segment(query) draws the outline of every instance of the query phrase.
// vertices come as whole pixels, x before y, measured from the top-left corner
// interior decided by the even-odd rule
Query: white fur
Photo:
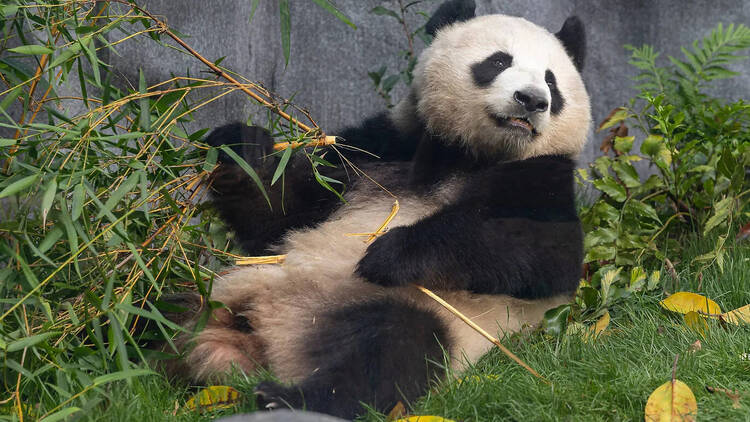
[[[413,87],[418,94],[417,111],[431,131],[465,145],[472,150],[488,151],[499,150],[512,159],[523,159],[544,154],[562,154],[574,157],[582,150],[591,123],[589,99],[580,75],[558,39],[546,30],[521,18],[501,15],[488,15],[457,23],[440,30],[431,46],[423,52],[415,69]],[[550,94],[544,78],[547,68],[555,74],[558,88],[566,102],[560,115],[551,115],[549,108],[544,112],[534,114],[530,120],[540,134],[532,140],[519,139],[509,134],[508,130],[501,128],[489,117],[488,109],[505,116],[513,116],[517,106],[512,97],[515,91],[531,86],[546,93],[549,100]],[[477,87],[473,82],[470,67],[500,50],[513,56],[513,63],[486,88]]]

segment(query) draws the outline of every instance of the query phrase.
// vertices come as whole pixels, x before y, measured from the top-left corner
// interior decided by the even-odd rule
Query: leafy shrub
[[[195,127],[193,116],[214,100],[237,91],[254,91],[267,99],[270,131],[283,140],[309,142],[319,131],[280,118],[274,111],[307,116],[306,112],[269,93],[250,81],[234,82],[218,77],[220,59],[206,63],[217,76],[178,76],[149,86],[143,73],[131,86],[101,59],[105,50],[115,54],[118,44],[134,37],[190,52],[163,23],[127,0],[107,2],[42,2],[15,0],[0,5],[0,136],[0,200],[0,355],[3,390],[0,412],[21,419],[59,418],[80,411],[95,415],[92,409],[107,399],[108,382],[151,373],[136,367],[145,359],[133,327],[140,322],[151,321],[166,339],[178,328],[161,315],[154,304],[162,292],[177,285],[197,289],[207,297],[216,268],[237,257],[217,215],[203,200],[208,192],[208,178],[219,153],[201,142],[208,129]],[[313,0],[317,5],[339,16],[328,0]],[[299,147],[295,151],[310,154],[312,172],[322,160]],[[283,153],[277,174],[281,175],[292,150]],[[288,21],[288,3],[284,2],[281,19]],[[196,60],[207,60],[190,51]]]
[[[659,280],[658,272],[648,277],[643,268],[660,268],[663,261],[673,273],[672,261],[681,256],[680,238],[687,232],[696,232],[713,240],[714,248],[694,260],[694,264],[704,266],[715,264],[721,269],[732,228],[747,208],[749,183],[747,169],[750,164],[750,105],[743,100],[728,102],[706,94],[711,81],[736,76],[726,65],[746,58],[739,54],[750,48],[750,29],[742,25],[724,27],[720,24],[710,35],[682,50],[685,59],[669,58],[669,65],[657,65],[658,54],[648,45],[638,48],[626,46],[632,53],[630,64],[641,70],[636,79],[640,93],[625,106],[615,109],[599,127],[599,131],[610,129],[601,147],[605,154],[594,161],[588,169],[580,169],[577,174],[582,185],[590,184],[599,196],[581,215],[584,226],[588,276],[579,292],[578,303],[584,315],[601,314],[604,308],[619,299],[643,288],[655,288]],[[630,135],[631,129],[637,129],[639,136]]]

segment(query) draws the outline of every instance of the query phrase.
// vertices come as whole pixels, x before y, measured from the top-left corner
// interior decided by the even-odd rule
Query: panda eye
[[[497,59],[492,62],[493,66],[497,68],[501,68],[505,67],[505,63],[501,60],[499,59]]]
[[[553,73],[549,70],[547,70],[545,74],[545,81],[550,88],[554,88],[556,84],[556,79]]]

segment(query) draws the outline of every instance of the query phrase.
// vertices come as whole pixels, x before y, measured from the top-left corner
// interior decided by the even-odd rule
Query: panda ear
[[[586,46],[585,31],[582,21],[576,16],[572,16],[567,18],[560,31],[555,34],[555,35],[562,43],[566,51],[573,61],[576,67],[580,72],[583,68],[584,64]]]
[[[475,4],[474,0],[448,0],[442,4],[432,16],[425,26],[425,29],[428,34],[434,37],[437,31],[444,26],[457,22],[469,20],[475,16]]]

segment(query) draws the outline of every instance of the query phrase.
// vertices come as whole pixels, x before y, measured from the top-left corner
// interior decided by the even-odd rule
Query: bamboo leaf
[[[139,100],[139,111],[140,109],[139,120],[140,128],[145,132],[149,132],[151,127],[149,107],[149,101],[148,97],[144,97]],[[147,94],[147,87],[146,83],[145,76],[142,69],[139,69],[139,94]]]
[[[138,376],[153,375],[157,375],[155,372],[147,369],[129,369],[104,375],[94,378],[92,385],[96,386],[100,386],[111,382],[133,378]]]
[[[328,0],[313,0],[315,3],[333,15],[338,19],[354,29],[357,29],[356,25],[354,25],[348,17],[344,14],[334,5]]]
[[[56,177],[53,177],[48,183],[45,188],[41,205],[43,224],[43,226],[46,226],[46,219],[49,212],[52,206],[57,189],[58,185],[57,182]]]
[[[0,193],[0,198],[3,198],[19,193],[33,185],[40,176],[36,173],[35,175],[27,176],[16,181],[3,189]]]
[[[286,148],[278,164],[275,172],[272,178],[271,185],[274,185],[275,183],[284,172],[288,162],[294,148]]]
[[[39,420],[39,422],[55,422],[60,421],[65,419],[71,415],[82,410],[77,407],[69,407],[55,412]]]
[[[55,51],[54,50],[42,45],[25,45],[17,47],[8,49],[9,51],[21,54],[32,55],[40,55],[49,54]]]
[[[31,347],[49,338],[54,337],[60,335],[60,331],[51,331],[46,333],[29,336],[12,342],[8,344],[7,348],[7,352],[13,352],[21,350],[28,347]]]
[[[285,68],[288,64],[290,53],[290,33],[291,29],[289,5],[289,0],[279,0],[279,8],[281,39],[282,46],[285,62]]]
[[[270,208],[272,206],[269,198],[262,181],[257,174],[247,162],[236,154],[228,145],[225,144],[220,146],[221,150],[231,157],[251,178],[255,183],[260,190],[262,194],[266,200]]]
[[[106,201],[96,217],[97,219],[101,219],[106,213],[111,212],[114,207],[129,193],[134,189],[138,182],[139,177],[138,173],[134,172],[116,189]]]

